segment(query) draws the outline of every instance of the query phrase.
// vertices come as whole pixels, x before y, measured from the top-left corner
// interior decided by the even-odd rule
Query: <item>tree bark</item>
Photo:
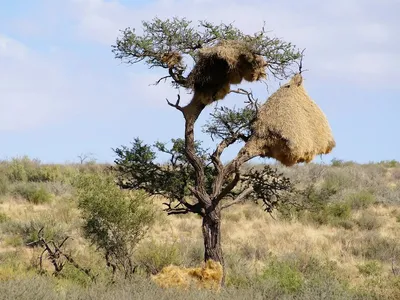
[[[223,268],[223,272],[222,285],[224,285],[225,277],[225,266],[224,262],[222,249],[221,244],[221,213],[219,208],[207,212],[203,218],[202,229],[204,241],[204,261],[212,260],[220,263]]]

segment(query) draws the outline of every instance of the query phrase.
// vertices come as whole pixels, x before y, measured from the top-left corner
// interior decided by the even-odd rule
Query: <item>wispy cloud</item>
[[[368,130],[369,120],[356,110],[367,100],[370,105],[363,106],[363,114],[371,116],[375,111],[374,102],[378,95],[383,95],[379,102],[389,106],[397,105],[394,96],[399,89],[396,77],[400,64],[400,23],[398,16],[400,0],[345,0],[329,1],[307,0],[302,1],[222,0],[218,1],[202,0],[119,1],[115,0],[39,0],[29,7],[29,14],[22,11],[0,14],[0,132],[32,132],[38,128],[60,125],[63,121],[73,123],[74,118],[84,120],[85,124],[76,124],[76,128],[89,124],[109,124],[109,131],[122,130],[117,124],[121,121],[129,129],[120,136],[146,133],[146,138],[157,136],[170,136],[171,128],[179,128],[180,118],[176,118],[176,113],[165,104],[165,98],[174,99],[177,92],[167,84],[150,86],[164,74],[153,69],[149,70],[144,66],[127,66],[114,59],[110,49],[121,29],[128,27],[137,28],[140,33],[142,20],[150,20],[156,16],[161,18],[184,17],[194,21],[205,19],[215,22],[232,22],[248,34],[260,30],[264,22],[270,34],[291,42],[301,48],[306,48],[305,68],[309,70],[306,74],[306,85],[311,95],[326,111],[339,139],[351,141],[352,128],[346,128],[357,118],[359,126]],[[263,101],[275,88],[274,82],[267,93],[263,85],[251,85]],[[154,128],[147,124],[150,109],[156,121],[168,122],[170,127]],[[388,117],[392,109],[380,107],[381,114],[386,110]],[[383,122],[374,130],[384,131]],[[185,91],[181,91],[184,101],[188,101]],[[346,105],[347,111],[343,113],[342,105]],[[359,146],[372,149],[372,145]]]
[[[400,9],[400,3],[396,0],[379,2],[359,0],[328,2],[313,0],[299,2],[287,1],[274,2],[270,1],[223,1],[214,2],[211,10],[209,2],[196,0],[184,1],[174,0],[150,2],[140,8],[128,8],[115,1],[87,0],[71,0],[75,17],[78,23],[79,33],[100,43],[109,44],[114,42],[119,30],[129,26],[140,28],[140,21],[150,19],[156,16],[163,17],[184,16],[195,21],[203,18],[217,22],[234,22],[239,27],[249,33],[259,30],[265,20],[267,29],[273,30],[271,34],[281,37],[288,41],[292,41],[301,48],[307,48],[306,67],[312,71],[315,77],[335,78],[363,85],[391,85],[394,81],[394,75],[400,63],[400,40],[396,32],[400,30],[400,26],[396,16],[389,13]],[[389,12],[385,15],[379,14],[383,11]]]

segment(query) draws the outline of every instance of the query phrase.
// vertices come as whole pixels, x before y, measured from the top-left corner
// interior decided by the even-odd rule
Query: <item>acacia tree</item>
[[[146,145],[139,139],[135,139],[130,147],[123,146],[114,150],[117,155],[115,162],[120,187],[130,189],[143,189],[153,195],[162,195],[169,201],[165,203],[167,214],[179,214],[194,213],[201,216],[205,250],[204,260],[212,259],[224,264],[221,246],[221,211],[246,200],[262,201],[266,211],[270,212],[279,202],[283,193],[292,191],[292,186],[289,180],[267,165],[261,170],[243,170],[244,164],[255,157],[244,151],[239,151],[236,157],[227,164],[222,163],[221,156],[225,149],[238,142],[246,143],[252,135],[252,124],[256,120],[259,104],[251,92],[241,89],[229,91],[245,95],[247,106],[239,109],[224,107],[215,108],[209,120],[203,127],[203,131],[218,141],[216,149],[210,153],[201,147],[201,143],[195,140],[194,125],[206,106],[204,103],[193,101],[185,106],[180,106],[180,95],[175,103],[166,102],[182,113],[185,120],[184,139],[172,139],[172,146],[159,142],[152,146]],[[266,67],[270,75],[279,79],[287,78],[290,74],[290,67],[301,59],[301,53],[291,44],[277,38],[268,37],[264,28],[253,35],[245,34],[231,24],[216,25],[205,21],[200,21],[198,26],[194,26],[188,20],[176,18],[163,20],[156,18],[149,22],[143,22],[143,33],[139,36],[134,29],[129,28],[125,29],[112,47],[116,58],[128,64],[144,63],[153,68],[157,67],[165,70],[167,74],[155,83],[171,80],[173,88],[193,89],[189,81],[190,69],[179,60],[175,64],[166,59],[174,55],[187,59],[191,59],[196,63],[200,49],[214,46],[222,40],[244,41],[252,46],[254,54],[262,56],[267,63]],[[170,155],[170,162],[162,165],[155,162],[157,151]]]

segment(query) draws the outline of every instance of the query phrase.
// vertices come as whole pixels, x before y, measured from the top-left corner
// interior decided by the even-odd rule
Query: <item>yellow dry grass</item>
[[[223,273],[223,269],[220,263],[210,260],[208,260],[203,266],[196,268],[185,268],[172,265],[164,268],[156,275],[152,276],[152,280],[157,283],[160,287],[165,288],[182,288],[187,289],[191,287],[202,288],[213,290],[219,290],[222,279]]]
[[[269,98],[260,109],[258,119],[254,124],[254,135],[246,145],[246,149],[249,153],[263,157],[275,158],[286,166],[291,166],[297,163],[304,162],[310,162],[316,155],[329,153],[335,146],[335,142],[328,122],[324,114],[312,99],[308,95],[303,85],[303,79],[301,75],[297,74],[286,84],[281,87],[273,94]]]

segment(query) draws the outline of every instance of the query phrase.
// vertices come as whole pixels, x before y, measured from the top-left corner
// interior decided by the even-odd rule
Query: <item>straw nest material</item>
[[[297,163],[304,162],[309,162],[317,155],[329,153],[335,146],[335,142],[328,122],[324,114],[308,95],[303,86],[303,79],[301,75],[297,73],[289,82],[278,89],[261,107],[256,121],[253,126],[253,136],[246,145],[246,150],[251,154],[263,157],[269,157],[274,158],[287,166],[291,166]]]
[[[182,64],[182,55],[179,53],[175,51],[171,52],[169,52],[162,55],[161,57],[161,61],[166,64],[167,64],[168,68],[172,68],[177,66],[181,66]]]
[[[220,42],[215,46],[199,50],[197,61],[192,71],[189,75],[189,87],[195,91],[194,101],[200,101],[206,105],[214,101],[223,99],[229,93],[231,84],[237,84],[241,83],[243,79],[250,82],[257,81],[266,78],[266,69],[267,64],[262,56],[256,55],[250,45],[244,42],[228,40],[225,40]]]
[[[151,277],[160,287],[165,288],[172,288],[170,287],[187,289],[191,287],[203,288],[213,290],[218,290],[222,281],[223,271],[221,264],[212,260],[208,260],[202,267],[196,268],[184,268],[176,266],[171,265],[162,269],[161,272]]]

